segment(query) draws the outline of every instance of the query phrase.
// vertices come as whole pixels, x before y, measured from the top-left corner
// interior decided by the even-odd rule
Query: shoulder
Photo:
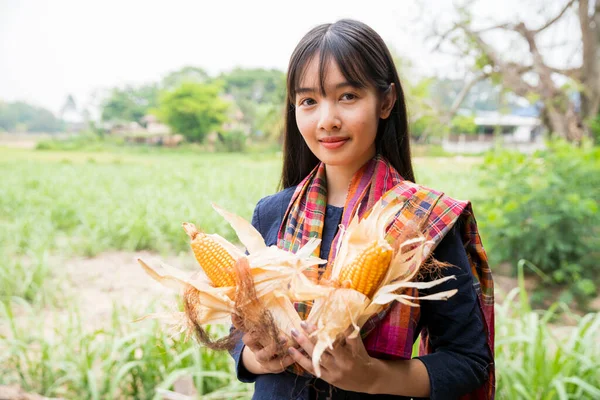
[[[283,190],[274,194],[263,197],[258,201],[253,213],[252,224],[261,234],[265,238],[265,242],[269,245],[275,244],[278,231],[284,214],[296,188],[295,186]]]
[[[459,219],[449,230],[447,234],[446,233],[433,251],[433,257],[439,261],[448,262],[459,267],[462,265],[469,269],[469,265],[461,235],[461,222]]]
[[[264,197],[260,199],[257,203],[255,210],[262,214],[269,213],[275,211],[280,211],[281,207],[287,207],[296,188],[296,186],[294,186],[282,190],[282,191]],[[282,211],[285,212],[285,209]]]
[[[429,200],[436,199],[435,204],[440,206],[456,204],[466,204],[470,201],[451,197],[442,191],[420,184],[415,183],[408,181],[403,181],[395,186],[392,190],[395,194],[410,198],[415,197],[421,200]]]
[[[417,214],[423,213],[428,216],[429,222],[428,228],[433,228],[440,233],[446,234],[448,231],[462,215],[471,213],[471,204],[469,200],[463,200],[449,196],[442,191],[438,190],[422,185],[404,181],[398,185],[394,189],[395,194],[400,197],[404,197],[414,209],[413,212]]]

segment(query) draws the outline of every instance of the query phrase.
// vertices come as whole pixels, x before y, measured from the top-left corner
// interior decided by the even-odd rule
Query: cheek
[[[366,140],[370,140],[376,136],[378,124],[379,120],[375,114],[371,112],[365,112],[358,115],[354,113],[353,120],[354,130],[361,133],[360,137]]]
[[[297,126],[300,132],[304,139],[308,141],[314,138],[315,134],[315,130],[316,122],[311,119],[304,116],[297,116],[296,119]]]

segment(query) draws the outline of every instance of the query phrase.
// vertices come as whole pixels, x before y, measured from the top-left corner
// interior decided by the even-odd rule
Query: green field
[[[0,214],[6,227],[0,234],[3,250],[12,254],[30,251],[54,250],[62,254],[83,254],[91,256],[110,249],[135,251],[145,249],[164,252],[185,250],[186,243],[179,224],[187,220],[198,223],[205,229],[223,234],[232,240],[232,234],[209,205],[214,202],[246,218],[250,218],[254,206],[261,197],[275,192],[280,172],[280,158],[274,155],[225,155],[181,153],[141,155],[129,154],[18,151],[5,149],[0,151],[2,178],[0,185]],[[459,198],[469,198],[475,195],[477,166],[472,158],[462,160],[422,158],[417,160],[417,177],[420,183],[443,190]]]
[[[154,291],[156,284],[141,274],[133,259],[140,254],[166,259],[178,266],[194,265],[180,222],[190,221],[235,241],[234,234],[211,208],[211,201],[249,220],[257,200],[276,191],[281,162],[277,154],[211,154],[186,151],[114,152],[41,151],[0,148],[0,224],[0,301],[0,384],[18,384],[26,390],[54,397],[106,399],[119,398],[163,398],[165,391],[174,390],[173,383],[190,381],[200,394],[211,393],[209,398],[248,397],[250,389],[234,380],[229,355],[202,351],[192,342],[169,336],[160,324],[152,321],[133,323],[134,319],[152,310],[161,309],[169,295]],[[481,158],[417,158],[415,162],[418,182],[443,191],[454,197],[473,200],[476,215],[478,201],[483,195],[477,188]],[[498,330],[504,355],[499,361],[517,373],[505,377],[504,399],[527,390],[519,386],[527,382],[528,358],[519,355],[527,345],[547,347],[548,331],[536,331],[524,336],[519,330],[533,312],[524,308],[519,316],[512,315],[520,309],[507,307],[500,315],[505,328]],[[598,347],[590,337],[599,331],[600,320],[595,315],[574,332],[578,341],[569,351],[574,355],[566,359],[571,370],[561,383],[568,393],[579,393],[580,397],[555,397],[558,388],[551,395],[531,398],[594,398],[600,379],[593,372],[600,359]],[[553,369],[538,379],[539,390],[550,390],[563,365],[556,361]],[[531,362],[541,367],[552,354],[533,352]],[[574,374],[584,381],[588,390],[569,380]],[[580,343],[587,343],[590,350],[580,349]]]

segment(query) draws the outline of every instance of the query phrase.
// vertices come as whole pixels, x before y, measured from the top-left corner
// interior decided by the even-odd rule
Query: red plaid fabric
[[[360,218],[382,197],[385,204],[397,199],[404,203],[403,207],[387,230],[387,237],[391,242],[400,235],[408,221],[426,221],[424,231],[428,239],[434,241],[434,248],[452,228],[459,219],[463,220],[461,235],[472,269],[475,289],[478,296],[479,306],[484,317],[489,349],[493,357],[494,341],[494,318],[493,281],[487,258],[480,239],[470,203],[453,199],[441,193],[404,180],[386,159],[378,155],[363,166],[354,176],[350,184],[341,222],[346,227],[357,212]],[[312,237],[321,237],[327,201],[325,166],[321,163],[298,185],[284,216],[278,235],[278,247],[288,250],[295,251]],[[395,301],[387,308],[367,321],[361,332],[365,346],[371,356],[384,359],[411,359],[413,340],[420,316],[420,308],[407,306]],[[463,399],[480,399],[493,400],[495,391],[495,375],[493,365],[487,383],[475,392],[463,397]],[[431,353],[426,329],[421,332],[421,355]],[[307,318],[311,303],[296,303],[296,308],[302,318]],[[323,271],[317,268],[307,271],[307,276],[316,282]],[[331,250],[327,265],[332,266],[336,251]],[[334,238],[331,248],[335,250],[340,234]],[[418,297],[418,290],[412,289],[405,293]],[[320,249],[316,249],[315,256],[319,255]]]

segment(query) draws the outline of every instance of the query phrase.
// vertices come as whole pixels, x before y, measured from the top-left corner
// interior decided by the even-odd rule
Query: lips
[[[336,149],[344,145],[344,144],[350,139],[346,137],[325,137],[319,140],[319,141],[325,148],[330,149]]]
[[[320,142],[331,143],[332,143],[349,140],[345,137],[338,137],[332,136],[334,137],[326,137],[319,139]]]

